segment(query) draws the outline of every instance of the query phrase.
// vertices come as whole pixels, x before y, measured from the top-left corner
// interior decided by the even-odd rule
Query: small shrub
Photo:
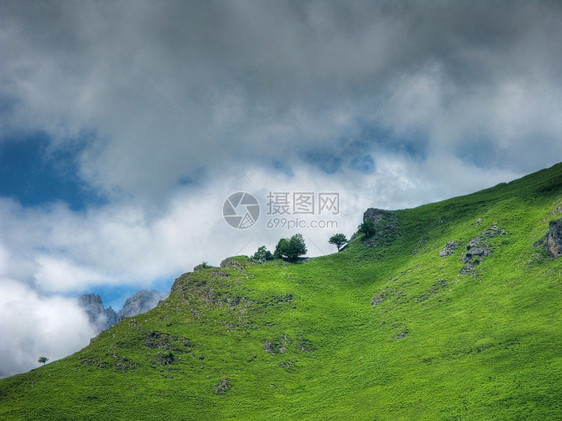
[[[368,220],[360,224],[358,228],[358,232],[362,234],[366,237],[371,237],[376,233],[376,229],[374,221]]]
[[[258,261],[256,262],[262,263],[268,260],[274,259],[272,254],[265,246],[261,246],[253,256],[253,260]]]

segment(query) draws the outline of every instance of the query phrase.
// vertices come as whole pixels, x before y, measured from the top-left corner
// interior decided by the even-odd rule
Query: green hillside
[[[175,282],[170,297],[148,313],[123,320],[94,339],[90,345],[75,354],[32,371],[0,381],[0,419],[54,419],[209,420],[228,419],[407,420],[562,419],[562,258],[551,258],[542,246],[532,246],[547,233],[550,221],[562,218],[562,163],[549,169],[470,195],[383,215],[371,240],[357,235],[341,253],[294,263],[276,260],[259,265],[242,256],[225,260],[221,268],[204,268],[181,276]]]

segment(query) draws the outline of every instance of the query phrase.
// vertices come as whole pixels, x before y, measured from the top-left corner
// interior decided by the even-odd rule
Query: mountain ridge
[[[96,334],[106,330],[117,323],[122,319],[126,317],[131,317],[148,311],[155,307],[159,301],[165,298],[166,294],[160,291],[154,290],[147,291],[143,289],[134,294],[126,299],[122,308],[117,312],[110,306],[105,309],[101,296],[94,294],[84,294],[80,296],[78,301],[81,308],[85,311],[88,316],[90,324],[96,326]]]

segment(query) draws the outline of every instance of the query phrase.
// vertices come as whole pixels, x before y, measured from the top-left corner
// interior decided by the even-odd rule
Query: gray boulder
[[[393,212],[381,209],[373,208],[369,208],[364,212],[363,219],[364,222],[369,221],[369,220],[375,223],[379,223],[383,221],[395,218],[397,216]]]
[[[448,241],[443,249],[439,252],[439,256],[441,257],[445,257],[450,255],[454,253],[455,251],[459,246],[458,242],[454,241]]]
[[[490,255],[491,251],[488,244],[483,241],[482,237],[479,236],[474,239],[466,246],[466,250],[462,258],[462,263],[475,263],[479,260],[473,260],[477,257],[486,257]]]

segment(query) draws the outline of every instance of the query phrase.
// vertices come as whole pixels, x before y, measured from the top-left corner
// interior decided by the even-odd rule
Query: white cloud
[[[58,296],[45,297],[39,295],[27,285],[11,279],[1,278],[0,283],[1,290],[0,299],[0,351],[0,377],[4,377],[28,370],[38,366],[37,360],[41,356],[46,356],[51,362],[78,350],[88,344],[89,340],[95,333],[89,323],[86,315],[79,307],[76,300]]]
[[[87,286],[105,282],[107,278],[101,276],[87,267],[80,267],[78,264],[67,261],[66,256],[59,256],[55,251],[53,255],[45,254],[39,254],[36,258],[37,270],[34,275],[37,286],[43,290],[59,292],[68,292],[84,290]]]

